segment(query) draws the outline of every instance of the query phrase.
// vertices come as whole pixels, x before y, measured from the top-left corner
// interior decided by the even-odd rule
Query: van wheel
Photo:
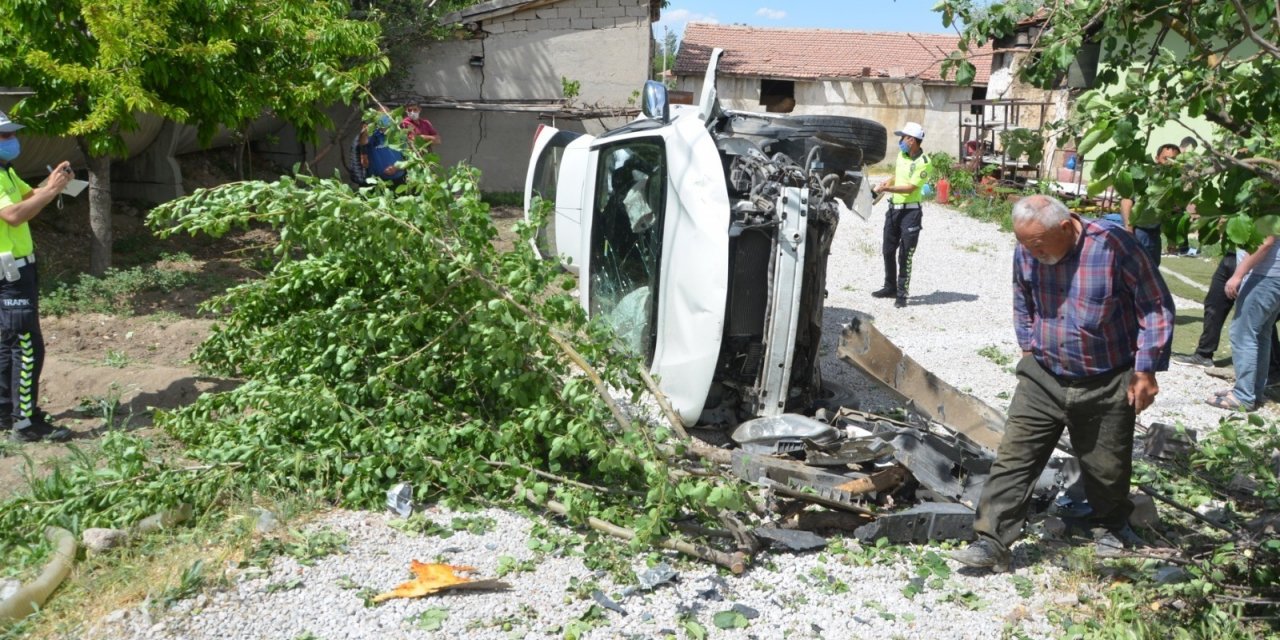
[[[772,118],[773,123],[794,131],[789,137],[803,139],[822,133],[848,145],[862,150],[862,164],[866,165],[879,163],[885,158],[888,141],[887,129],[877,122],[863,118],[823,115],[792,115]]]

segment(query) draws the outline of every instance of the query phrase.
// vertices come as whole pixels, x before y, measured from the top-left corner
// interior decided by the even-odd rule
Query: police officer
[[[36,407],[39,380],[44,358],[44,345],[38,319],[38,281],[33,244],[28,222],[62,191],[72,178],[69,162],[64,161],[55,168],[42,186],[33,189],[18,176],[11,163],[21,152],[16,132],[24,127],[12,121],[0,111],[0,221],[0,303],[0,421],[5,429],[11,429],[11,439],[19,442],[64,441],[70,438],[71,431],[50,425]]]
[[[906,307],[912,260],[922,226],[922,188],[928,176],[929,161],[923,154],[921,146],[925,133],[923,128],[919,123],[909,122],[894,134],[901,137],[898,144],[901,154],[897,157],[894,177],[874,188],[875,193],[892,193],[891,203],[884,226],[882,250],[885,268],[884,287],[872,293],[872,297],[895,298],[895,307]]]

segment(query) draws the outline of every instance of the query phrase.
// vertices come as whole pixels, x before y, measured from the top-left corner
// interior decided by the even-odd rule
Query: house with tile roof
[[[926,130],[925,150],[954,153],[958,145],[959,123],[956,101],[985,98],[992,53],[989,47],[968,52],[968,58],[978,67],[973,85],[963,87],[941,75],[941,61],[957,52],[958,37],[949,35],[814,29],[785,29],[699,23],[687,24],[675,65],[676,89],[698,93],[711,51],[717,47],[726,51],[718,66],[718,94],[727,109],[853,116],[879,121],[892,131],[908,120],[922,123]]]

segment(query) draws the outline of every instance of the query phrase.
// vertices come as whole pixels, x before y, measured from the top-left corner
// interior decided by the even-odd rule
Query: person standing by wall
[[[1142,542],[1127,523],[1134,506],[1129,497],[1135,417],[1152,404],[1159,391],[1155,373],[1167,370],[1174,326],[1174,304],[1167,287],[1133,237],[1113,224],[1079,218],[1053,197],[1034,195],[1019,200],[1013,207],[1013,228],[1018,243],[1013,260],[1014,327],[1023,355],[1016,368],[1018,382],[1008,413],[1005,432],[979,502],[974,528],[979,539],[951,557],[969,566],[1008,570],[1011,546],[1021,535],[1033,489],[1065,427],[1084,475],[1099,555],[1109,555]]]
[[[367,125],[365,131],[362,135],[360,144],[363,148],[361,162],[367,169],[367,175],[391,182],[397,185],[404,184],[406,171],[396,165],[404,159],[403,153],[387,144],[387,129],[392,126],[391,116],[386,107],[382,107],[377,123],[372,132],[368,132]]]
[[[428,140],[433,147],[440,144],[442,138],[430,121],[421,116],[421,109],[418,103],[406,103],[405,117],[401,123],[401,127],[407,130],[410,140],[421,139]]]
[[[1236,314],[1230,329],[1230,336],[1236,380],[1232,389],[1220,392],[1206,400],[1209,405],[1225,409],[1251,411],[1260,406],[1267,383],[1272,345],[1267,336],[1275,330],[1275,325],[1280,312],[1280,244],[1272,234],[1252,253],[1239,252],[1236,270],[1225,286],[1225,295],[1236,300]]]
[[[17,134],[24,126],[13,122],[0,111],[0,220],[4,220],[0,227],[0,423],[16,442],[64,441],[72,437],[69,429],[52,426],[36,405],[39,397],[39,380],[43,366],[45,349],[38,316],[38,278],[34,246],[28,224],[66,187],[72,176],[69,163],[64,161],[54,167],[45,183],[34,190],[18,176],[11,163],[20,155],[20,144]]]
[[[922,188],[928,178],[929,163],[921,148],[925,132],[920,123],[908,122],[894,134],[901,137],[898,144],[900,153],[896,161],[894,177],[874,188],[874,193],[892,193],[883,233],[882,250],[885,268],[884,287],[872,293],[872,297],[895,298],[895,307],[906,307],[913,257],[922,227]]]

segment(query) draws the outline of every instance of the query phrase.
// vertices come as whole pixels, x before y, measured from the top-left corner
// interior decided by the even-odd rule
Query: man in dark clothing
[[[33,243],[28,223],[66,187],[72,176],[68,161],[55,167],[43,185],[33,189],[16,174],[11,162],[21,153],[17,132],[23,128],[0,111],[0,221],[0,304],[0,426],[11,433],[10,438],[17,442],[58,441],[69,439],[71,431],[50,425],[36,406],[39,396],[39,381],[44,359],[44,345],[38,318],[38,281]]]
[[[1133,506],[1129,496],[1135,416],[1150,405],[1159,391],[1155,373],[1167,369],[1174,324],[1174,304],[1152,261],[1136,245],[1134,237],[1112,223],[1080,219],[1055,198],[1029,195],[1013,207],[1013,228],[1018,241],[1014,259],[1014,325],[1023,356],[1016,368],[1018,384],[1009,409],[1004,435],[978,505],[974,528],[979,540],[951,557],[967,565],[1007,571],[1011,545],[1021,536],[1034,486],[1065,427],[1085,478],[1085,492],[1092,509],[1099,554],[1108,554],[1142,542],[1127,525]]]

